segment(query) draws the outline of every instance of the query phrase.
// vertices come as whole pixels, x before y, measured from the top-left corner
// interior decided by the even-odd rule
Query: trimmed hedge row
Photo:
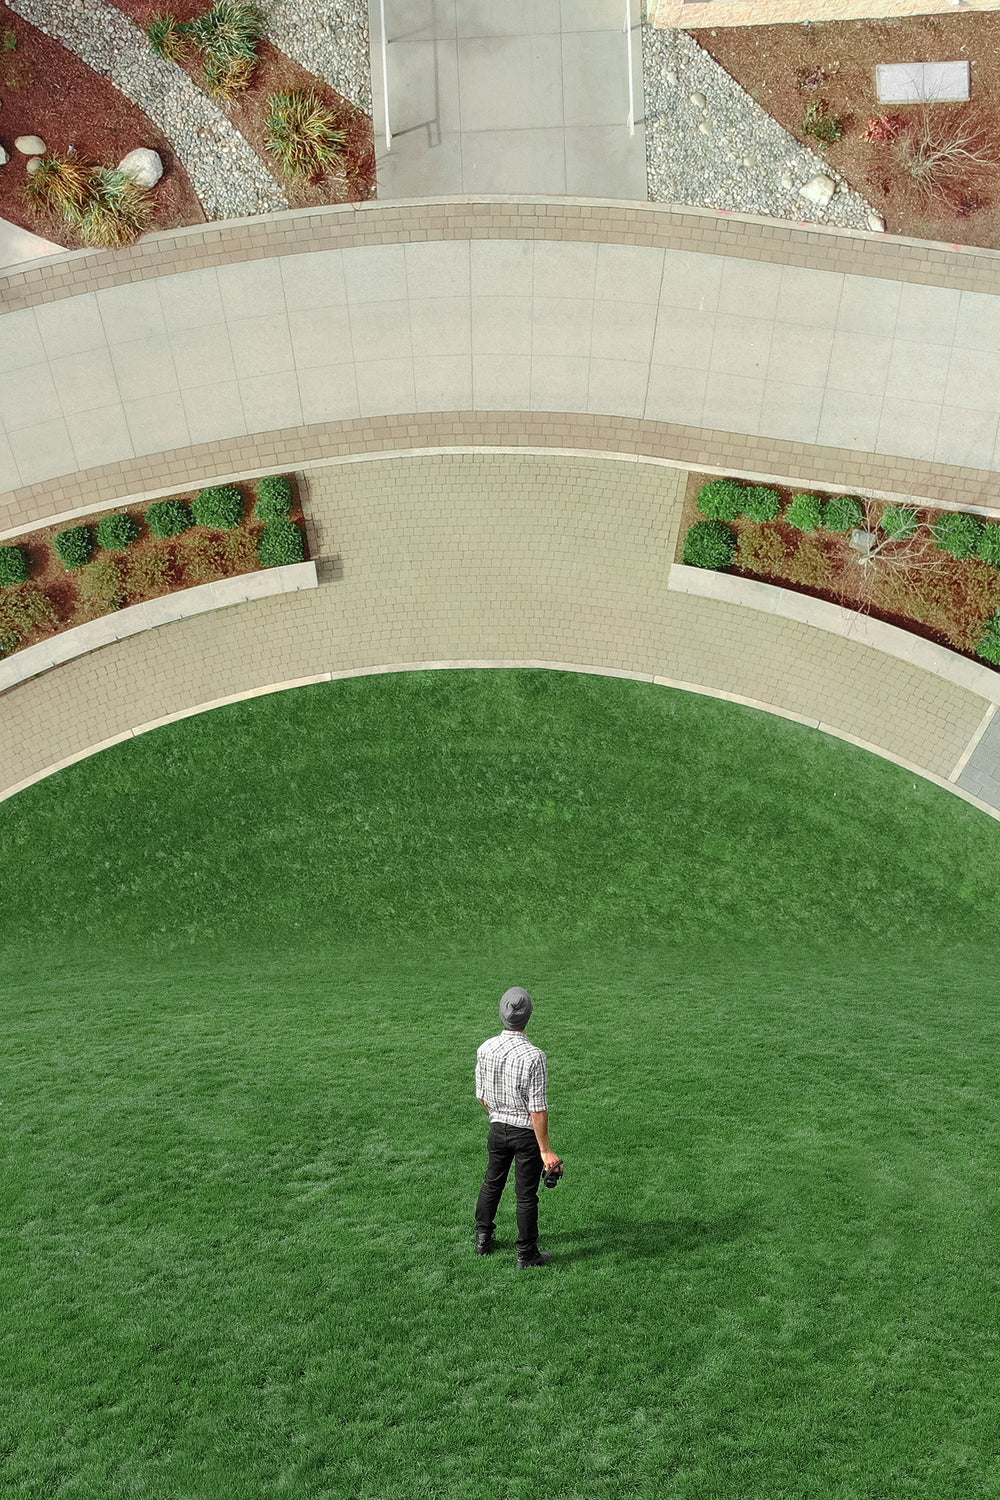
[[[176,537],[195,525],[218,529],[234,529],[245,521],[245,507],[242,493],[234,486],[209,486],[199,492],[189,505],[178,499],[159,500],[147,506],[144,518],[151,534],[160,539]],[[262,477],[255,484],[254,518],[279,529],[261,532],[258,551],[262,567],[303,561],[306,541],[300,529],[288,519],[294,502],[291,481],[284,475]],[[72,526],[53,535],[53,547],[68,572],[82,568],[90,562],[96,547],[109,552],[125,552],[141,534],[141,524],[130,513],[122,512],[101,516],[95,529],[85,525]],[[0,545],[0,588],[14,587],[28,580],[31,569],[29,552],[19,545]]]
[[[781,512],[780,494],[769,486],[747,484],[733,479],[713,479],[700,488],[695,502],[704,519],[692,524],[685,537],[683,559],[685,565],[715,569],[731,567],[737,548],[737,535],[731,524],[743,515],[761,524],[778,518]],[[959,560],[977,559],[1000,569],[1000,524],[967,513],[946,512],[930,528],[933,541],[940,550]],[[794,494],[782,519],[803,533],[821,529],[841,534],[863,526],[864,506],[856,496],[834,496],[826,500],[807,491]],[[914,536],[919,526],[918,512],[911,505],[886,506],[879,525],[887,537],[902,541]],[[1000,667],[1000,608],[988,621],[977,649],[978,656]]]

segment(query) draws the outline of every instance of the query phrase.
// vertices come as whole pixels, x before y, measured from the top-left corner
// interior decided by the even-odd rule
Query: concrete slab
[[[21,264],[46,257],[53,254],[65,254],[65,248],[32,233],[8,221],[0,219],[0,269]]]
[[[379,198],[405,198],[469,192],[647,199],[644,131],[641,120],[630,122],[629,65],[631,60],[632,116],[642,115],[641,2],[632,0],[633,29],[627,35],[623,0],[472,0],[385,0],[385,46],[379,0],[369,0]],[[386,136],[386,84],[391,142]]]
[[[876,88],[879,101],[886,103],[941,102],[964,102],[970,98],[970,63],[966,60],[957,62],[901,63],[880,65],[876,66]]]

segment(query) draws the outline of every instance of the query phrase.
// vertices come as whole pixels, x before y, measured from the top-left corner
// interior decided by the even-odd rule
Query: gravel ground
[[[175,149],[210,220],[238,218],[288,208],[289,204],[279,183],[267,170],[259,156],[212,101],[198,89],[182,69],[153,55],[143,31],[116,8],[101,0],[5,0],[10,9],[79,56],[88,66],[107,78],[154,121]]]
[[[683,31],[643,28],[643,53],[648,193],[651,201],[676,203],[864,230],[882,228],[882,220],[869,222],[876,210],[844,182],[821,155],[805,149],[736,83],[705,50]],[[819,174],[835,181],[837,191],[824,209],[798,196],[798,189]]]
[[[268,36],[286,55],[328,83],[339,93],[356,104],[367,114],[372,114],[372,91],[369,46],[368,10],[366,0],[257,0],[266,21]]]

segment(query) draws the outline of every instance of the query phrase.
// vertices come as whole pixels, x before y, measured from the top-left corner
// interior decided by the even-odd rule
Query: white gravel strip
[[[280,184],[269,172],[259,156],[218,107],[193,82],[181,68],[154,55],[144,32],[118,9],[102,0],[5,0],[11,10],[65,46],[143,110],[171,142],[210,220],[236,218],[288,208],[289,204]],[[144,141],[135,141],[134,147],[149,145]],[[38,125],[44,139],[44,120]]]
[[[268,38],[290,58],[332,86],[339,94],[355,103],[369,116],[373,112],[367,0],[256,0],[266,20]]]
[[[848,185],[821,154],[806,149],[772,117],[687,33],[672,29],[657,30],[648,25],[643,28],[643,52],[648,190],[650,199],[814,223],[869,230],[883,227],[873,207]],[[833,179],[837,191],[824,209],[799,196],[799,189],[818,175]]]

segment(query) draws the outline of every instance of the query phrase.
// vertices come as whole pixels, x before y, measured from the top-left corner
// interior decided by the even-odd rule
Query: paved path
[[[11,222],[0,219],[0,272],[9,267],[22,265],[51,255],[64,253],[64,247],[34,234]]]
[[[922,461],[986,472],[1000,468],[1000,383],[994,376],[1000,333],[1000,294],[652,246],[539,239],[476,238],[390,243],[241,260],[62,298],[0,317],[0,489],[8,490],[148,454],[254,434],[394,414],[505,412],[601,415],[760,438],[867,456],[890,466]]]
[[[647,196],[643,114],[640,0],[632,0],[633,28],[627,43],[623,0],[384,0],[391,150],[387,150],[380,0],[369,0],[379,199],[476,192],[587,196],[645,200]],[[635,130],[629,133],[629,43],[631,52]]]
[[[686,685],[764,707],[864,745],[954,789],[955,768],[995,707],[978,694],[867,646],[793,620],[669,590],[668,574],[679,522],[684,474],[659,464],[544,454],[475,453],[425,455],[328,465],[305,474],[305,507],[321,586],[298,594],[248,602],[123,639],[0,695],[0,794],[62,761],[163,718],[290,681],[398,666],[546,664]]]

